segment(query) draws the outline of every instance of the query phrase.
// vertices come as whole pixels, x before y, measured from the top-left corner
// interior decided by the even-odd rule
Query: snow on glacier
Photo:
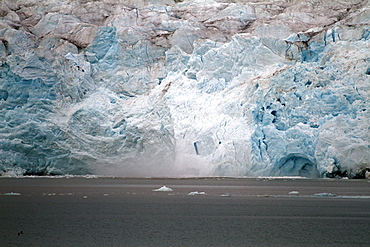
[[[153,1],[149,3],[128,1],[124,3],[111,0],[96,2],[63,1],[57,4],[53,1],[38,3],[28,0],[14,2],[6,0],[0,4],[0,167],[3,175],[17,171],[32,175],[92,174],[122,176],[291,176],[314,177],[357,176],[359,169],[370,169],[370,60],[370,10],[368,1],[355,0],[333,4],[329,1],[322,1],[321,5],[312,5],[304,1],[273,3],[267,4],[256,1],[231,3],[208,1]]]

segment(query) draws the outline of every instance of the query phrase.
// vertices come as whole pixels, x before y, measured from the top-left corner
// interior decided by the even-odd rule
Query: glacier
[[[370,171],[370,4],[368,0],[322,1],[284,0],[279,1],[237,0],[232,1],[170,0],[103,0],[97,1],[79,0],[44,1],[26,0],[2,0],[0,6],[0,174],[37,175],[89,174],[130,177],[249,176],[299,176],[312,178],[323,177],[365,177]]]

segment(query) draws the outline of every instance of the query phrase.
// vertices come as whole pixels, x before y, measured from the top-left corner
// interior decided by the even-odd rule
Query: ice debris
[[[195,192],[191,192],[186,195],[207,195],[205,194],[207,193],[203,192],[193,191]]]
[[[3,195],[12,196],[18,196],[22,194],[15,192],[8,192],[10,193],[6,193]]]
[[[163,186],[157,189],[152,190],[154,191],[159,192],[170,192],[174,190],[170,188],[165,186]]]
[[[291,195],[299,195],[299,192],[297,191],[292,191],[287,194]]]
[[[337,195],[330,193],[317,193],[315,194],[314,195],[314,196],[323,197],[334,197]]]

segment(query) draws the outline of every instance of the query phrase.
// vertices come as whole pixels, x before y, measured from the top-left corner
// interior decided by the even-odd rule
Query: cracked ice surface
[[[267,3],[259,1],[175,1],[168,0],[144,1],[53,1],[37,2],[29,0],[15,1],[5,0],[0,3],[0,166],[2,174],[35,175],[90,174],[124,176],[301,176],[305,177],[366,175],[370,167],[370,45],[370,10],[368,1],[322,1],[318,4],[302,1],[284,1]]]

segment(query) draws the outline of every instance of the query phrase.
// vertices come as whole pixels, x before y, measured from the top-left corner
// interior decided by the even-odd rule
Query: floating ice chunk
[[[314,196],[327,197],[334,197],[337,195],[330,193],[316,193],[318,194],[314,194]]]
[[[170,188],[165,186],[163,186],[157,189],[152,190],[154,191],[158,191],[167,192],[172,191],[174,190]]]
[[[206,195],[206,193],[205,192],[201,192],[196,191],[188,193],[188,195]]]
[[[6,193],[3,195],[17,196],[22,195],[20,193],[14,192],[8,192],[10,193]]]
[[[299,195],[299,192],[297,191],[292,191],[287,194],[291,195]]]

